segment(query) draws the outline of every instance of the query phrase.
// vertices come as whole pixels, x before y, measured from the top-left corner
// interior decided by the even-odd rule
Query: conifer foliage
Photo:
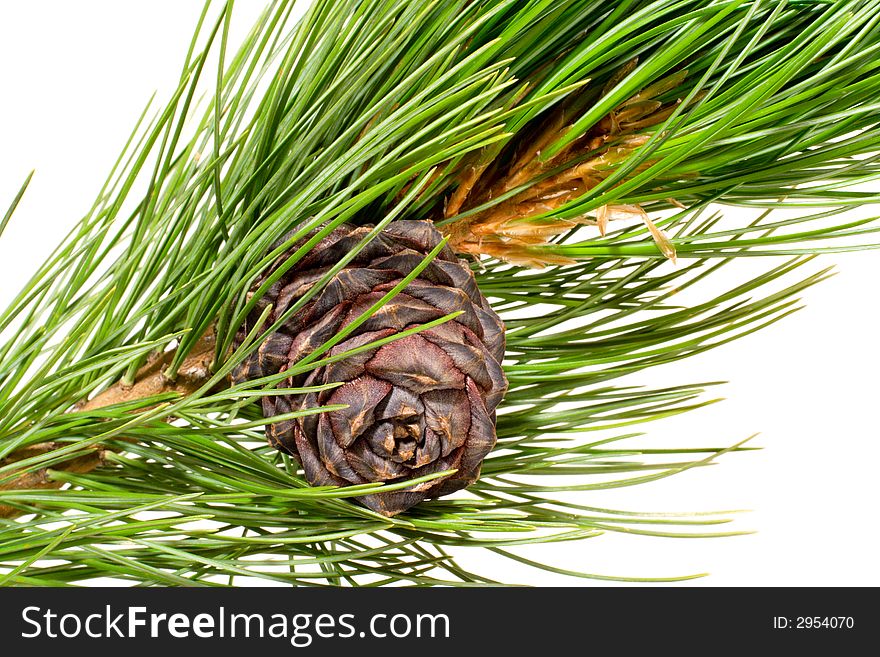
[[[580,540],[610,531],[669,536],[720,535],[715,516],[648,516],[590,506],[589,490],[645,483],[711,462],[736,447],[652,449],[649,422],[704,406],[703,385],[637,388],[640,371],[709,350],[792,313],[798,293],[827,273],[798,269],[816,253],[872,247],[877,221],[851,218],[845,210],[877,201],[868,184],[880,175],[880,0],[451,0],[447,1],[315,0],[300,12],[290,0],[272,0],[240,45],[229,40],[232,1],[206,2],[174,93],[163,106],[147,107],[96,200],[0,317],[0,584],[66,585],[108,578],[144,585],[238,584],[256,578],[297,585],[492,584],[486,574],[464,570],[454,557],[469,548],[577,577],[601,577],[584,564],[542,564],[528,557],[528,543]],[[705,280],[736,257],[774,256],[760,274],[681,306],[674,296],[687,288],[697,298]],[[725,215],[733,205],[754,210],[754,220],[739,222]],[[348,302],[345,321],[314,327],[333,311]],[[27,187],[27,180],[0,222],[1,234]]]

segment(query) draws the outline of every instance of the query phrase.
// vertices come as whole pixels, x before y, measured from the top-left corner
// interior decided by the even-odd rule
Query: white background
[[[802,295],[808,308],[766,330],[712,352],[646,374],[640,382],[651,386],[727,379],[730,383],[713,392],[729,399],[701,411],[646,427],[652,444],[728,445],[759,431],[755,444],[764,450],[727,456],[716,466],[692,471],[655,483],[621,490],[583,494],[583,504],[641,511],[685,511],[751,509],[732,524],[735,529],[755,529],[755,534],[733,538],[686,540],[615,536],[535,549],[528,555],[574,569],[607,574],[650,576],[710,572],[697,585],[880,585],[877,464],[880,460],[877,386],[880,358],[877,336],[878,302],[878,253],[825,256],[820,265],[838,265],[839,275]],[[201,3],[197,0],[59,1],[0,3],[0,207],[6,207],[30,168],[38,169],[30,189],[0,243],[0,306],[4,305],[74,222],[87,210],[152,90],[167,93],[177,77]],[[469,551],[461,556],[464,565],[504,580],[538,584],[601,584],[533,571],[483,551]],[[256,0],[237,3],[233,36],[240,35],[263,3]],[[720,291],[745,273],[734,267],[711,283]]]

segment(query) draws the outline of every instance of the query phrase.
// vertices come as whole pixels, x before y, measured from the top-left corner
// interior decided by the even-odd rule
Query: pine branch
[[[50,467],[42,467],[35,470],[22,473],[7,481],[0,482],[0,491],[31,490],[39,490],[59,488],[63,482],[53,479]],[[61,462],[54,469],[77,474],[85,474],[104,464],[107,459],[104,450],[96,449],[84,455]],[[0,462],[0,467],[4,467],[18,463],[27,459],[35,459],[45,455],[49,455],[62,447],[59,443],[40,443],[15,452]],[[20,515],[20,511],[14,507],[0,504],[0,518],[13,518]],[[12,470],[14,476],[16,471]]]
[[[0,491],[0,519],[0,563],[12,585],[66,585],[104,576],[139,584],[216,584],[250,576],[290,584],[493,584],[455,563],[448,547],[476,547],[543,568],[506,547],[587,538],[603,532],[701,535],[726,518],[635,514],[560,500],[561,494],[645,483],[710,463],[730,449],[656,450],[637,440],[641,425],[706,406],[705,384],[646,390],[633,387],[628,376],[717,347],[790,315],[802,290],[828,275],[822,270],[798,278],[811,253],[871,247],[877,220],[850,220],[846,209],[879,200],[871,188],[880,161],[878,0],[755,2],[736,0],[392,3],[316,0],[297,22],[291,1],[276,0],[269,5],[236,53],[228,42],[231,3],[208,3],[170,102],[154,114],[146,111],[93,207],[0,317],[0,477],[8,486]],[[397,486],[309,487],[293,461],[265,445],[264,427],[300,416],[263,417],[253,402],[274,395],[315,393],[309,386],[285,388],[282,374],[226,387],[225,379],[276,327],[263,324],[235,349],[235,335],[261,298],[251,287],[273,265],[282,276],[338,225],[376,224],[376,235],[393,220],[430,217],[463,251],[477,256],[477,283],[507,323],[509,392],[498,420],[498,444],[468,496],[429,501],[394,519],[375,515],[349,499]],[[675,293],[701,285],[735,257],[792,255],[730,290],[679,308]],[[723,220],[724,204],[763,209],[749,225]],[[193,100],[206,83],[214,96],[196,118]],[[340,257],[337,272],[371,244],[368,238]],[[529,272],[489,256],[555,267]],[[302,303],[323,292],[333,271],[316,281]],[[220,70],[207,70],[212,52],[222,53]],[[779,208],[802,208],[798,216],[778,219]],[[8,224],[24,187],[0,225]],[[674,250],[679,267],[664,266]],[[214,326],[213,345],[202,337]]]
[[[86,412],[172,394],[185,397],[194,393],[207,383],[210,378],[215,348],[215,338],[212,330],[202,336],[184,360],[174,379],[168,376],[166,369],[176,355],[173,350],[153,355],[145,366],[138,370],[132,383],[119,381],[94,397],[76,404],[72,410],[78,412]],[[56,463],[51,467],[42,467],[22,472],[11,470],[0,484],[0,490],[10,491],[34,489],[53,489],[62,487],[64,480],[53,477],[53,470],[77,474],[86,474],[106,463],[107,450],[97,445],[86,454]],[[44,456],[51,458],[63,448],[62,444],[53,442],[32,445],[16,451],[0,461],[0,470]],[[0,504],[0,518],[13,518],[21,514],[15,507]]]

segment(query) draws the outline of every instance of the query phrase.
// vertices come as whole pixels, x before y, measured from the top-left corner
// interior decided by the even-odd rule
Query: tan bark
[[[75,411],[87,411],[146,398],[168,392],[176,392],[182,395],[192,394],[202,386],[210,377],[215,348],[215,338],[213,330],[209,330],[197,342],[179,369],[176,378],[172,380],[164,373],[174,356],[174,351],[166,352],[154,358],[138,371],[132,384],[126,384],[120,381],[91,399],[76,406]],[[25,472],[0,484],[0,491],[11,490],[40,490],[60,488],[64,482],[52,477],[52,470],[81,474],[87,473],[102,465],[105,461],[107,450],[97,445],[92,452],[46,468]],[[32,445],[16,451],[0,461],[0,467],[54,451],[63,445],[52,442]],[[23,513],[20,509],[0,503],[0,518],[13,518]]]

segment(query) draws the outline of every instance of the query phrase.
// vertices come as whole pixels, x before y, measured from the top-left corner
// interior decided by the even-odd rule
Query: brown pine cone
[[[317,393],[262,398],[264,417],[331,404],[348,404],[347,408],[268,425],[267,436],[271,445],[294,456],[301,464],[311,485],[346,485],[373,482],[395,483],[454,468],[454,474],[393,492],[366,495],[356,499],[385,516],[395,515],[427,498],[442,496],[470,485],[478,478],[482,461],[495,444],[495,410],[508,386],[500,364],[505,349],[504,325],[479,290],[470,268],[446,246],[414,281],[323,357],[332,356],[458,311],[464,312],[446,323],[282,381],[280,388],[343,382],[341,387]],[[441,234],[427,221],[395,221],[368,244],[332,281],[232,372],[236,382],[273,374],[292,366],[354,320],[411,272],[441,240]],[[328,235],[266,292],[238,334],[241,341],[269,303],[274,305],[268,323],[274,322],[369,231],[369,227],[342,226]],[[255,290],[288,255],[284,255],[254,285]]]

